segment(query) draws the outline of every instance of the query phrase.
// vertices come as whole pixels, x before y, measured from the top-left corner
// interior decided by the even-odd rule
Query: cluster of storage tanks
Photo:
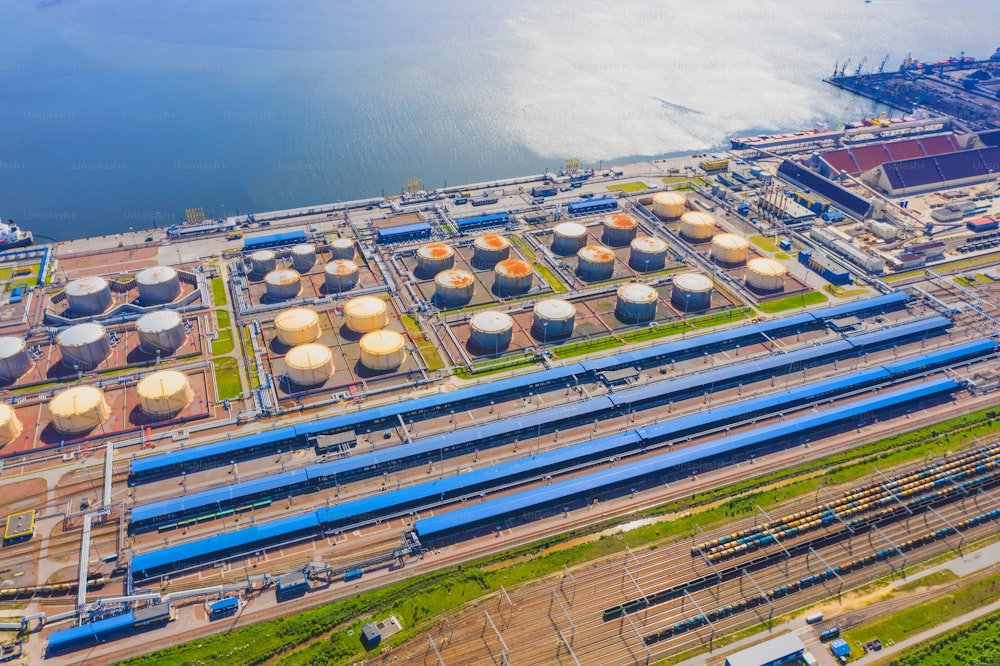
[[[554,227],[551,249],[554,254],[561,256],[577,255],[577,273],[585,279],[593,281],[607,280],[613,277],[616,255],[612,248],[630,246],[629,266],[640,272],[662,270],[665,266],[668,246],[662,239],[646,236],[638,236],[639,223],[631,216],[621,212],[604,217],[601,236],[604,246],[588,242],[588,231],[584,225],[574,222],[559,223]]]
[[[534,304],[531,332],[534,337],[543,342],[567,338],[572,335],[575,323],[576,309],[572,303],[559,299],[545,299]],[[471,346],[485,352],[496,353],[507,349],[512,341],[514,329],[514,320],[509,314],[490,310],[477,313],[469,319],[470,335],[469,341]]]
[[[99,276],[89,276],[69,281],[64,291],[68,306],[69,313],[75,316],[94,316],[104,314],[111,306],[113,302],[111,285],[108,280]],[[139,293],[139,303],[143,305],[155,305],[169,303],[175,300],[182,290],[177,270],[167,266],[154,266],[141,271],[134,277]]]
[[[417,274],[434,277],[435,301],[444,307],[465,305],[471,301],[475,292],[475,277],[468,271],[455,268],[455,248],[443,243],[428,243],[417,249]],[[530,291],[533,285],[534,273],[532,266],[523,260],[510,257],[510,240],[498,235],[486,234],[474,240],[472,264],[480,268],[492,268],[494,273],[494,291],[497,296],[506,297],[521,295]]]
[[[111,410],[103,390],[89,385],[81,385],[72,387],[57,393],[48,404],[50,421],[54,431],[67,436],[79,436],[89,432],[103,424],[111,416]],[[140,380],[135,388],[141,411],[150,418],[156,420],[168,419],[177,415],[193,401],[194,393],[186,375],[178,371],[166,370],[151,373]],[[5,404],[0,404],[0,444],[5,444],[17,438],[23,431],[23,425],[12,408]]]
[[[309,272],[315,265],[317,260],[316,245],[309,243],[303,243],[292,247],[290,251],[291,268],[278,268],[276,252],[267,249],[259,250],[251,254],[250,260],[252,273],[264,276],[265,292],[268,300],[278,302],[298,298],[302,292],[301,274]],[[359,267],[355,260],[355,248],[354,241],[344,238],[336,238],[329,244],[331,259],[324,267],[324,285],[328,293],[337,293],[348,291],[356,286],[359,280]]]

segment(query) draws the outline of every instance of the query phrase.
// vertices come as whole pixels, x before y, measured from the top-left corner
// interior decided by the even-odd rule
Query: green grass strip
[[[226,292],[226,287],[224,282],[221,277],[211,278],[211,286],[214,304],[218,306],[225,306],[228,302]]]
[[[218,356],[230,353],[235,347],[232,329],[218,330],[216,339],[211,342],[211,347],[213,355]]]
[[[216,394],[219,400],[231,399],[239,397],[242,393],[243,389],[236,359],[230,357],[214,358],[213,363],[215,367]]]
[[[758,310],[765,313],[772,314],[797,308],[801,308],[825,302],[829,299],[819,291],[804,292],[806,293],[792,295],[779,299],[762,303],[758,306]]]
[[[982,665],[984,666],[1000,664],[1000,612],[995,612],[940,637],[932,641],[895,657],[891,662],[892,666],[953,666],[957,664]]]

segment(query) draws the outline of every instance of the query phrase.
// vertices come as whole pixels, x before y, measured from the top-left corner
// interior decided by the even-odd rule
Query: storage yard
[[[234,615],[249,623],[576,528],[582,530],[705,489],[997,404],[1000,254],[993,253],[996,177],[938,178],[925,192],[908,169],[901,189],[885,178],[900,160],[959,154],[996,145],[990,131],[966,137],[947,118],[896,122],[905,138],[881,136],[881,121],[839,131],[735,139],[729,155],[555,173],[498,182],[172,227],[141,245],[96,239],[2,253],[13,275],[31,276],[0,316],[0,455],[6,526],[0,607],[17,616],[26,657],[58,664],[86,658],[108,660],[216,630],[213,620]],[[456,616],[394,650],[392,658],[421,663],[647,663],[841,593],[887,572],[974,541],[996,529],[996,440],[936,460],[874,476],[870,482],[798,499],[779,512],[571,572]],[[400,629],[394,617],[362,632],[368,651]]]

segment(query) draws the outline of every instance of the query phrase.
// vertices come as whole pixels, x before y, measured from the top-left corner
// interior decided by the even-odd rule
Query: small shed
[[[381,639],[381,633],[374,623],[369,622],[363,625],[361,632],[361,640],[366,650],[370,650],[377,646]]]

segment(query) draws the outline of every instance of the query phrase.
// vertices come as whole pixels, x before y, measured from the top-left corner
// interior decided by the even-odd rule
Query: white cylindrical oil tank
[[[751,288],[759,292],[775,292],[783,290],[784,280],[787,273],[787,269],[784,264],[774,259],[757,257],[749,261],[747,267],[746,283]]]
[[[448,245],[443,243],[430,243],[422,246],[417,250],[418,271],[427,276],[436,275],[442,271],[454,268],[455,258],[455,249]]]
[[[350,290],[357,285],[359,278],[359,267],[353,260],[347,259],[334,259],[326,264],[324,271],[325,286],[328,292],[337,293]]]
[[[358,333],[366,333],[380,329],[388,323],[389,317],[386,301],[372,296],[363,296],[349,300],[344,308],[346,324],[351,331]]]
[[[593,281],[609,279],[613,276],[615,256],[614,252],[608,248],[596,245],[586,245],[577,252],[578,261],[577,272],[584,279]]]
[[[690,312],[704,310],[710,308],[713,289],[712,280],[703,274],[697,273],[686,273],[675,276],[673,283],[673,287],[671,295],[671,302],[673,306],[682,312]]]
[[[23,430],[23,426],[12,407],[4,403],[0,403],[0,446],[8,444],[20,436]]]
[[[260,275],[264,275],[276,269],[276,255],[274,251],[265,249],[251,253],[251,261],[252,273]]]
[[[652,208],[654,214],[662,218],[674,219],[679,217],[684,213],[686,200],[685,196],[678,192],[661,192],[654,194]]]
[[[62,356],[62,362],[67,368],[89,370],[97,367],[110,355],[111,347],[104,327],[97,323],[89,322],[75,325],[64,330],[57,335],[57,343]]]
[[[693,241],[706,241],[712,238],[715,232],[715,220],[713,216],[707,212],[695,211],[690,211],[683,214],[680,221],[680,233],[685,239]]]
[[[329,243],[332,259],[344,259],[353,260],[355,256],[355,246],[353,240],[346,238],[337,238]]]
[[[273,301],[279,301],[297,298],[301,291],[301,277],[298,272],[290,269],[278,269],[268,273],[265,277],[266,293],[268,298]]]
[[[137,320],[136,327],[139,339],[139,346],[146,353],[154,355],[158,352],[162,355],[167,356],[174,354],[184,343],[186,339],[186,333],[182,317],[178,312],[171,310],[161,310],[144,315]]]
[[[711,247],[711,257],[720,264],[731,266],[742,264],[746,262],[749,244],[747,240],[740,236],[728,233],[722,233],[713,237]]]
[[[616,316],[625,323],[637,323],[655,320],[656,308],[659,295],[655,289],[647,285],[638,283],[631,283],[620,286],[617,291]]]
[[[292,267],[301,272],[307,272],[316,264],[316,246],[311,243],[302,243],[292,247],[291,251]]]
[[[470,340],[471,344],[487,352],[496,352],[507,349],[512,340],[514,320],[509,314],[496,311],[483,311],[471,316],[469,323],[471,331]]]
[[[495,279],[494,286],[497,295],[503,297],[524,294],[532,288],[534,274],[531,265],[520,259],[507,259],[497,263],[494,268]]]
[[[10,336],[0,337],[0,381],[10,382],[15,381],[25,374],[32,366],[32,361],[26,350],[26,342],[21,338]]]
[[[101,390],[91,386],[76,386],[56,394],[49,404],[49,411],[52,425],[58,432],[70,435],[81,434],[98,426],[110,416],[110,408]]]
[[[66,287],[65,292],[71,314],[84,316],[100,314],[106,311],[113,301],[108,281],[98,276],[90,276],[71,281]]]
[[[537,302],[533,309],[533,317],[532,332],[535,337],[543,341],[564,338],[572,334],[575,322],[576,308],[572,303],[559,299],[548,299]]]
[[[499,262],[508,259],[510,255],[510,242],[505,237],[494,234],[486,234],[475,239],[474,244],[474,261],[477,266],[487,268],[495,266]]]
[[[312,386],[324,383],[334,374],[334,366],[332,352],[328,346],[317,343],[311,343],[295,346],[284,356],[288,379],[299,386]]]
[[[630,249],[629,265],[634,269],[643,272],[659,270],[665,268],[666,256],[668,247],[665,241],[654,237],[643,236],[637,238],[632,241]]]
[[[636,236],[638,225],[637,221],[632,216],[625,213],[615,213],[605,217],[603,224],[603,242],[608,245],[614,247],[623,247],[629,245]]]
[[[157,304],[168,303],[174,300],[181,292],[181,286],[177,272],[174,268],[167,266],[155,266],[141,271],[136,277],[140,301],[144,304]]]
[[[363,366],[373,371],[386,371],[398,368],[405,359],[405,346],[403,336],[395,331],[387,330],[380,330],[368,333],[361,338],[360,345],[360,361]]]
[[[564,222],[554,226],[553,233],[552,250],[555,254],[565,256],[574,255],[586,244],[587,238],[587,232],[586,227],[580,224],[572,222]]]
[[[440,304],[449,305],[459,305],[468,303],[473,298],[475,281],[472,274],[466,271],[457,269],[443,270],[435,276],[435,297]]]
[[[279,313],[274,319],[274,323],[278,341],[287,346],[292,347],[313,342],[321,336],[319,316],[312,310],[305,308],[290,308]]]
[[[153,372],[140,380],[136,387],[141,410],[146,414],[155,418],[168,418],[176,415],[189,405],[194,400],[194,393],[190,386],[187,376],[180,372],[172,370]]]

